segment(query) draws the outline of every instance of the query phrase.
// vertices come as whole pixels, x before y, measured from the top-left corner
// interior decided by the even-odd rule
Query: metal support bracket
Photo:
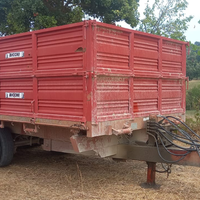
[[[148,167],[147,172],[147,184],[151,186],[153,186],[157,183],[155,183],[156,167],[156,163],[154,162],[147,162]]]
[[[37,133],[38,131],[38,126],[36,125],[34,125],[34,128],[27,128],[25,123],[24,125],[23,123],[23,129],[25,133]]]

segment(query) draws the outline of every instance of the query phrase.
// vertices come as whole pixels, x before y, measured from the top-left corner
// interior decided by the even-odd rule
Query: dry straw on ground
[[[157,182],[160,186],[160,189],[145,189],[140,186],[146,179],[146,166],[145,162],[134,161],[122,162],[118,163],[110,159],[104,159],[93,157],[88,157],[77,155],[55,153],[42,151],[39,147],[35,149],[20,149],[15,156],[13,163],[8,167],[0,169],[0,200],[69,200],[85,199],[120,200],[122,199],[127,200],[131,199],[138,200],[144,199],[149,200],[160,200],[158,199],[169,200],[200,199],[200,168],[195,167],[173,166],[172,169],[172,174],[167,178],[166,174],[157,174]]]

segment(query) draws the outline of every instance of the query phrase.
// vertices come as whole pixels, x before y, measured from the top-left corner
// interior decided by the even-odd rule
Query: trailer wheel
[[[7,128],[2,128],[4,129],[0,129],[0,167],[2,167],[6,166],[10,164],[13,158],[14,150],[14,145],[13,138],[9,129]]]

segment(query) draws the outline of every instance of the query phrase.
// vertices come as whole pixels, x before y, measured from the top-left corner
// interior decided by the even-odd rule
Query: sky
[[[188,30],[185,32],[186,38],[187,41],[191,41],[193,43],[197,41],[199,41],[200,43],[200,24],[198,24],[198,22],[200,19],[199,2],[200,4],[199,0],[188,0],[188,7],[185,12],[186,16],[188,16],[192,15],[193,17],[193,18],[190,23]],[[140,8],[139,6],[140,17],[142,20],[142,14],[146,6],[147,0],[140,0]],[[131,27],[127,24],[123,22],[122,22],[118,24],[120,24],[120,25],[127,28],[129,28]],[[153,0],[149,0],[150,3],[155,1]]]

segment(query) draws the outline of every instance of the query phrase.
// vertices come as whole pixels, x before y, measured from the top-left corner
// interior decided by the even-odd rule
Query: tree
[[[116,21],[119,21],[124,20],[133,27],[134,27],[138,24],[139,16],[138,12],[137,12],[139,0],[94,0],[81,0],[81,6],[86,14],[87,14],[95,18],[98,18],[102,21],[106,23],[112,23]]]
[[[187,29],[188,29],[188,25],[191,20],[194,17],[190,16],[186,17],[184,13],[188,5],[187,1],[185,0],[155,0],[152,6],[150,6],[149,2],[148,2],[146,7],[144,13],[145,18],[140,21],[139,28],[140,31],[146,32],[154,34],[172,38],[174,39],[185,40],[186,38],[184,34]]]
[[[138,7],[138,0],[77,0],[1,0],[0,7],[0,33],[3,35],[13,34],[18,33],[45,28],[77,22],[82,21],[84,14],[88,14],[90,16],[95,17],[106,23],[115,23],[113,22],[124,20],[133,27],[138,24],[138,15],[139,15],[137,11]]]
[[[195,42],[195,44],[191,44],[190,46],[191,46],[190,48],[191,50],[189,55],[187,55],[187,77],[188,75],[190,80],[195,79],[199,79],[200,77],[200,42]]]
[[[7,23],[6,18],[7,14],[11,7],[11,0],[1,0],[0,3],[0,36],[2,36],[5,32],[6,34],[6,29]]]
[[[11,7],[9,11],[6,16],[6,31],[5,35],[19,33],[28,31],[38,29],[55,26],[56,25],[56,21],[54,17],[54,16],[49,15],[48,9],[44,6],[43,2],[39,0],[15,0],[11,2]]]

